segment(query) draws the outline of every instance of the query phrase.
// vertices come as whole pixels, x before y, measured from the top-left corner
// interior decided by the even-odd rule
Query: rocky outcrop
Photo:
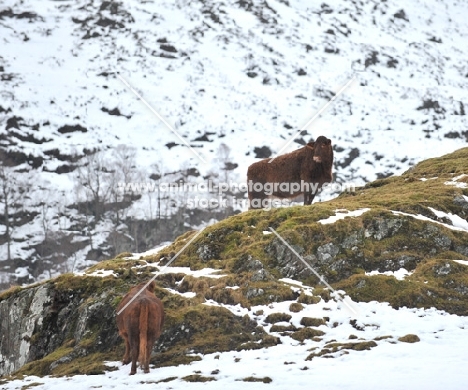
[[[41,286],[35,288],[22,291],[13,298],[0,302],[1,333],[0,344],[0,375],[9,374],[21,367],[29,360],[31,343],[31,338],[37,328],[42,326],[43,322],[43,318],[42,314],[45,308],[50,305],[50,298],[47,287]]]
[[[367,272],[376,271],[382,272],[391,271],[396,271],[402,268],[412,271],[423,261],[450,251],[452,255],[458,254],[460,258],[465,257],[468,252],[464,243],[468,233],[454,231],[431,222],[420,221],[409,216],[396,217],[383,210],[368,217],[364,213],[362,223],[355,230],[343,235],[342,230],[345,223],[340,221],[323,229],[324,234],[321,239],[328,242],[324,243],[316,242],[306,246],[296,245],[292,246],[315,270],[332,282],[340,281],[352,275],[358,268]],[[265,252],[283,277],[304,279],[313,274],[311,270],[302,262],[278,239],[273,239],[265,248]]]
[[[27,362],[40,359],[54,351],[68,341],[75,348],[69,354],[70,359],[75,356],[85,356],[97,350],[109,350],[119,345],[120,341],[115,328],[115,310],[108,301],[109,293],[103,293],[98,296],[86,296],[78,290],[65,290],[57,289],[53,283],[46,283],[39,286],[21,290],[0,302],[1,333],[0,346],[0,375],[8,375],[20,368]],[[85,346],[79,344],[92,335],[93,343]]]

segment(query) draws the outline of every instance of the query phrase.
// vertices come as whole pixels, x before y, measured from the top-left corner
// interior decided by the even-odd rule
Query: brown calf
[[[126,349],[123,358],[123,364],[127,364],[132,361],[130,376],[136,373],[136,363],[139,362],[145,373],[149,373],[149,362],[151,353],[154,343],[160,336],[165,316],[162,302],[154,295],[155,283],[153,280],[146,289],[137,294],[145,285],[148,282],[144,282],[132,288],[124,297],[116,309],[118,313],[135,295],[139,294],[121,313],[117,315],[117,324],[119,331],[119,335],[124,338],[126,345]]]

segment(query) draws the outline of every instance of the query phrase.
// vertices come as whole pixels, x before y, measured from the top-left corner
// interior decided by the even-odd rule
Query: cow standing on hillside
[[[320,135],[315,142],[310,142],[303,147],[293,152],[279,156],[270,163],[270,159],[264,159],[249,166],[247,176],[249,203],[252,209],[265,207],[263,200],[269,198],[293,198],[302,193],[304,194],[304,205],[310,205],[319,189],[326,183],[332,183],[333,150],[330,139]]]
[[[127,364],[132,361],[130,376],[136,374],[136,363],[139,362],[145,373],[149,373],[149,361],[154,343],[160,336],[165,317],[163,305],[159,298],[154,295],[155,283],[156,282],[152,281],[145,289],[146,282],[141,283],[130,290],[124,297],[117,308],[118,314],[136,295],[136,297],[121,313],[117,315],[117,325],[119,330],[119,334],[124,338],[126,345],[126,349],[123,358],[123,364]]]

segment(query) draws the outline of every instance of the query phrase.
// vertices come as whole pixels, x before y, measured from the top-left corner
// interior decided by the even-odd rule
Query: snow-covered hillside
[[[373,302],[357,305],[365,314],[365,319],[372,318],[363,331],[357,331],[346,321],[334,329],[329,329],[328,338],[324,343],[332,344],[332,338],[337,343],[359,343],[365,338],[378,338],[371,350],[356,351],[343,349],[324,358],[319,356],[311,361],[304,361],[318,343],[308,340],[302,343],[287,336],[281,337],[282,344],[266,349],[250,351],[216,353],[200,356],[202,360],[175,367],[152,368],[149,374],[143,374],[140,369],[135,376],[129,376],[129,366],[124,366],[119,362],[108,362],[109,367],[118,369],[101,375],[77,375],[70,378],[37,377],[31,376],[2,385],[5,390],[20,389],[30,385],[35,389],[53,390],[66,388],[80,390],[84,388],[121,389],[137,386],[142,389],[153,389],[155,385],[165,389],[238,389],[256,389],[265,387],[282,390],[286,388],[305,389],[313,386],[317,388],[358,390],[376,388],[392,390],[399,388],[434,390],[443,389],[460,390],[465,389],[468,376],[463,367],[468,363],[465,352],[467,319],[432,310],[418,310],[412,309],[394,310],[383,304]],[[416,332],[421,341],[414,344],[399,342],[398,338]],[[290,305],[287,301],[270,308],[254,307],[253,310],[266,309],[265,313],[284,310]],[[300,314],[331,315],[327,311],[314,310],[314,312]],[[335,320],[343,315],[339,310],[332,312]],[[360,340],[349,340],[350,335],[359,336]],[[232,307],[237,316],[240,310]]]
[[[126,161],[136,169],[132,181],[151,182],[151,176],[165,182],[179,179],[185,171],[185,180],[201,181],[203,177],[244,182],[247,166],[258,158],[287,152],[322,134],[332,139],[335,150],[335,170],[337,181],[360,183],[401,172],[424,158],[439,156],[466,145],[468,138],[467,108],[468,64],[464,47],[468,38],[468,4],[464,1],[363,1],[339,0],[317,3],[298,0],[160,1],[62,1],[4,0],[0,6],[0,144],[2,161],[14,187],[22,188],[11,223],[14,230],[6,232],[7,216],[1,219],[0,260],[4,260],[2,283],[9,283],[9,273],[21,277],[31,273],[31,263],[51,262],[49,267],[35,267],[35,280],[65,271],[82,268],[94,260],[109,256],[118,241],[128,240],[128,245],[136,245],[138,223],[129,227],[127,220],[154,220],[157,198],[151,194],[135,198],[119,209],[120,215],[100,219],[82,215],[80,206],[90,201],[77,187],[77,166],[91,164],[90,151],[100,150],[99,171],[121,171]],[[354,80],[322,115],[303,129],[313,116],[354,76]],[[54,243],[68,250],[48,250],[44,244],[54,234]],[[126,145],[127,158],[115,159],[118,145]],[[115,189],[122,176],[115,175],[107,184]],[[165,215],[173,215],[170,195],[167,201]],[[191,194],[178,195],[176,200],[184,203]],[[52,265],[59,257],[65,265],[59,269]],[[144,98],[153,111],[136,96],[132,88]],[[153,245],[169,237],[152,237]],[[7,240],[12,245],[8,257]],[[295,142],[283,147],[294,136]],[[332,195],[324,194],[317,202]],[[146,224],[139,231],[151,229]],[[171,131],[161,118],[176,131]]]
[[[269,389],[304,389],[312,387],[323,389],[345,389],[354,390],[378,388],[391,390],[402,388],[421,390],[436,390],[440,389],[461,390],[466,388],[468,373],[463,368],[468,363],[466,351],[468,319],[432,308],[424,309],[392,308],[386,303],[375,302],[350,302],[358,314],[357,321],[349,309],[336,296],[331,300],[303,306],[301,312],[291,312],[291,306],[296,301],[287,301],[255,306],[247,309],[239,305],[227,305],[208,300],[205,304],[225,307],[238,317],[247,316],[262,325],[268,333],[281,339],[280,344],[266,348],[206,354],[191,354],[195,361],[172,367],[151,367],[149,374],[144,374],[139,368],[136,375],[129,376],[130,367],[118,362],[107,362],[108,371],[99,375],[80,375],[58,378],[52,376],[38,377],[33,375],[3,383],[1,388],[7,390],[30,388],[47,390],[96,388],[105,389],[123,389],[136,386],[143,389],[153,389],[155,385],[165,389],[257,389],[267,385]],[[313,330],[321,337],[298,339],[280,330],[301,328],[304,318],[324,322]],[[221,276],[206,269],[201,272],[182,267],[167,267],[164,272],[217,278]],[[295,291],[312,295],[313,289],[294,280],[285,278],[280,281]],[[280,313],[290,318],[272,324],[268,317]],[[188,298],[197,294],[189,292],[184,294]],[[101,276],[107,276],[107,272],[101,272]],[[181,293],[168,289],[175,294]],[[468,262],[460,261],[465,266]]]

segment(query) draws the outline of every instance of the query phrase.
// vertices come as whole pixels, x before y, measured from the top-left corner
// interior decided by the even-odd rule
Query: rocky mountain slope
[[[118,190],[118,182],[227,181],[244,182],[246,167],[256,159],[289,151],[322,134],[334,141],[336,181],[361,184],[404,171],[421,159],[443,155],[464,145],[467,139],[466,98],[468,67],[463,49],[468,33],[465,17],[468,11],[466,1],[413,1],[406,4],[393,0],[383,2],[339,0],[311,4],[298,0],[161,1],[129,2],[107,1],[32,1],[4,0],[0,6],[0,82],[0,154],[2,183],[17,193],[9,199],[10,209],[0,220],[0,286],[40,281],[64,272],[80,269],[125,250],[142,251],[198,225],[245,208],[235,201],[228,210],[186,210],[187,195],[132,191],[124,197]],[[354,75],[356,79],[315,122],[307,123]],[[158,117],[134,95],[129,86],[145,98]],[[200,160],[184,143],[190,145],[204,160]],[[96,190],[96,180],[106,184]],[[318,201],[337,194],[324,194]],[[179,134],[168,129],[161,118]],[[0,206],[6,208],[2,194]],[[295,140],[283,149],[289,139]]]
[[[385,344],[419,340],[413,335],[399,340],[399,328],[383,323],[376,325],[378,308],[361,313],[350,311],[341,297],[346,294],[352,308],[360,302],[387,302],[394,308],[427,308],[417,316],[424,317],[434,308],[464,318],[468,313],[468,173],[468,147],[442,157],[423,161],[400,176],[377,180],[332,200],[307,206],[245,212],[205,228],[168,268],[164,266],[197,232],[187,232],[169,245],[143,255],[122,254],[92,267],[82,274],[67,274],[28,288],[13,288],[0,295],[1,338],[0,343],[0,368],[2,375],[48,375],[99,374],[116,367],[104,362],[120,359],[124,349],[115,325],[115,307],[130,287],[156,274],[157,294],[166,306],[167,320],[152,361],[155,367],[163,367],[203,360],[204,355],[217,352],[256,350],[294,342],[294,348],[307,348],[301,353],[303,361],[340,356],[345,353],[371,349]],[[273,227],[338,293],[332,292],[268,229]],[[359,336],[338,339],[334,329],[348,329]]]

